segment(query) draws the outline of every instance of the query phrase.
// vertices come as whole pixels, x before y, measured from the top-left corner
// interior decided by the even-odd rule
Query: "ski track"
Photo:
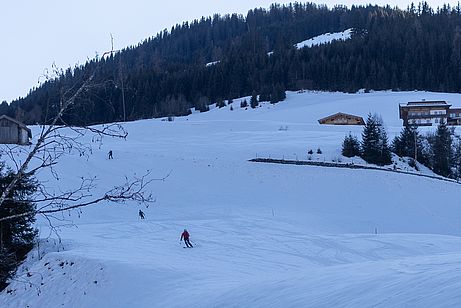
[[[317,119],[338,112],[345,112],[365,117],[370,110],[382,114],[390,139],[402,129],[398,116],[398,103],[423,99],[446,99],[456,106],[461,106],[461,95],[423,92],[383,92],[355,94],[308,92],[298,93],[288,92],[286,101],[275,105],[265,104],[253,110],[215,108],[206,113],[198,113],[169,122],[158,119],[125,123],[129,134],[126,141],[105,139],[102,144],[94,144],[93,153],[86,159],[74,154],[63,158],[57,167],[63,178],[54,183],[47,171],[38,175],[42,179],[49,179],[52,187],[57,189],[74,186],[82,175],[98,175],[98,193],[120,182],[124,175],[141,174],[148,169],[158,178],[170,174],[164,181],[154,181],[151,190],[157,201],[147,208],[136,204],[115,205],[104,204],[61,215],[62,223],[74,226],[59,228],[61,243],[42,220],[37,221],[42,240],[39,249],[32,252],[9,287],[0,294],[0,307],[334,307],[461,307],[461,237],[461,210],[456,201],[461,199],[460,185],[400,174],[384,174],[379,171],[249,163],[248,159],[258,157],[296,159],[307,159],[307,150],[321,148],[323,155],[314,154],[310,159],[331,161],[340,157],[344,162],[365,163],[358,158],[347,159],[340,156],[340,143],[349,131],[359,136],[362,127],[318,125]],[[184,249],[178,238],[184,228],[190,230],[193,249]],[[141,221],[136,214],[141,207],[147,218]],[[114,160],[107,160],[108,150],[113,150]],[[431,174],[429,170],[422,168],[424,174]],[[241,103],[237,98],[234,107]]]

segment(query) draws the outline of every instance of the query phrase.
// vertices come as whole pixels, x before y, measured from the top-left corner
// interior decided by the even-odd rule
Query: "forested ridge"
[[[261,8],[250,10],[245,16],[236,14],[208,17],[176,25],[169,30],[165,30],[139,44],[107,56],[91,60],[84,65],[68,69],[34,89],[26,97],[15,100],[9,105],[4,101],[0,106],[0,113],[15,117],[27,123],[45,123],[55,114],[62,97],[71,97],[82,83],[94,72],[93,87],[78,97],[80,103],[62,117],[64,123],[79,125],[187,114],[192,107],[204,111],[210,103],[222,104],[226,100],[249,95],[260,95],[260,99],[278,101],[285,90],[311,89],[318,90],[355,92],[361,89],[423,90],[453,92],[461,92],[461,7],[444,6],[435,9],[424,3],[412,5],[405,9],[375,6],[329,7],[310,3],[295,3],[288,5],[274,5],[266,9]],[[294,44],[315,36],[329,32],[339,32],[350,28],[354,29],[351,39],[313,47],[297,49]],[[220,61],[212,65],[205,65],[214,61]]]

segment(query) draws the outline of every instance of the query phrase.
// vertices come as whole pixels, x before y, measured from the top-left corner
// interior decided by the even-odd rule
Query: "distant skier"
[[[145,219],[145,215],[143,211],[140,209],[138,214],[139,214],[140,219]]]
[[[184,238],[184,242],[186,245],[186,247],[191,248],[193,247],[191,243],[190,242],[189,238],[190,236],[187,230],[185,228],[183,232],[181,235],[180,243]]]
[[[111,149],[108,153],[108,159],[113,159],[113,153]]]

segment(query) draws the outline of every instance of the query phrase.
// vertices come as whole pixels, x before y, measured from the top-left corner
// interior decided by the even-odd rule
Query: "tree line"
[[[392,164],[392,152],[401,157],[408,157],[410,166],[418,169],[416,162],[424,165],[429,168],[435,173],[442,176],[457,179],[461,179],[461,137],[456,134],[454,129],[447,126],[443,120],[439,124],[435,132],[430,132],[425,135],[421,135],[418,131],[417,126],[408,125],[404,127],[398,136],[397,135],[389,145],[387,134],[383,126],[382,120],[379,116],[369,114],[360,141],[350,133],[344,137],[342,145],[342,155],[348,157],[358,156],[364,159],[366,162],[383,166]]]
[[[79,97],[79,107],[67,111],[62,117],[64,124],[79,125],[188,114],[191,108],[206,110],[208,105],[222,101],[256,94],[265,100],[278,101],[283,91],[305,89],[355,92],[360,89],[426,90],[450,92],[460,92],[461,85],[461,7],[445,5],[435,10],[423,2],[403,10],[386,6],[336,6],[332,8],[311,3],[297,3],[250,10],[245,16],[236,14],[218,15],[176,25],[140,43],[104,57],[96,57],[83,65],[63,70],[54,78],[31,90],[26,97],[0,104],[0,113],[12,116],[27,123],[45,123],[57,113],[61,97],[79,86],[96,66],[101,67],[93,78],[100,86],[88,90]],[[341,31],[354,28],[352,39],[309,48],[296,49],[294,44],[320,34]]]

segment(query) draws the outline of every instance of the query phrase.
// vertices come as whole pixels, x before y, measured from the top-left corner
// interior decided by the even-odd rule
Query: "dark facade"
[[[32,137],[31,130],[22,123],[3,114],[0,118],[0,144],[11,144],[28,145],[30,142],[30,138]]]
[[[430,126],[437,125],[442,122],[444,122],[450,125],[461,125],[461,109],[457,108],[451,108],[451,105],[444,101],[418,101],[416,102],[409,102],[405,105],[401,104],[399,106],[399,116],[403,121],[403,125]]]

